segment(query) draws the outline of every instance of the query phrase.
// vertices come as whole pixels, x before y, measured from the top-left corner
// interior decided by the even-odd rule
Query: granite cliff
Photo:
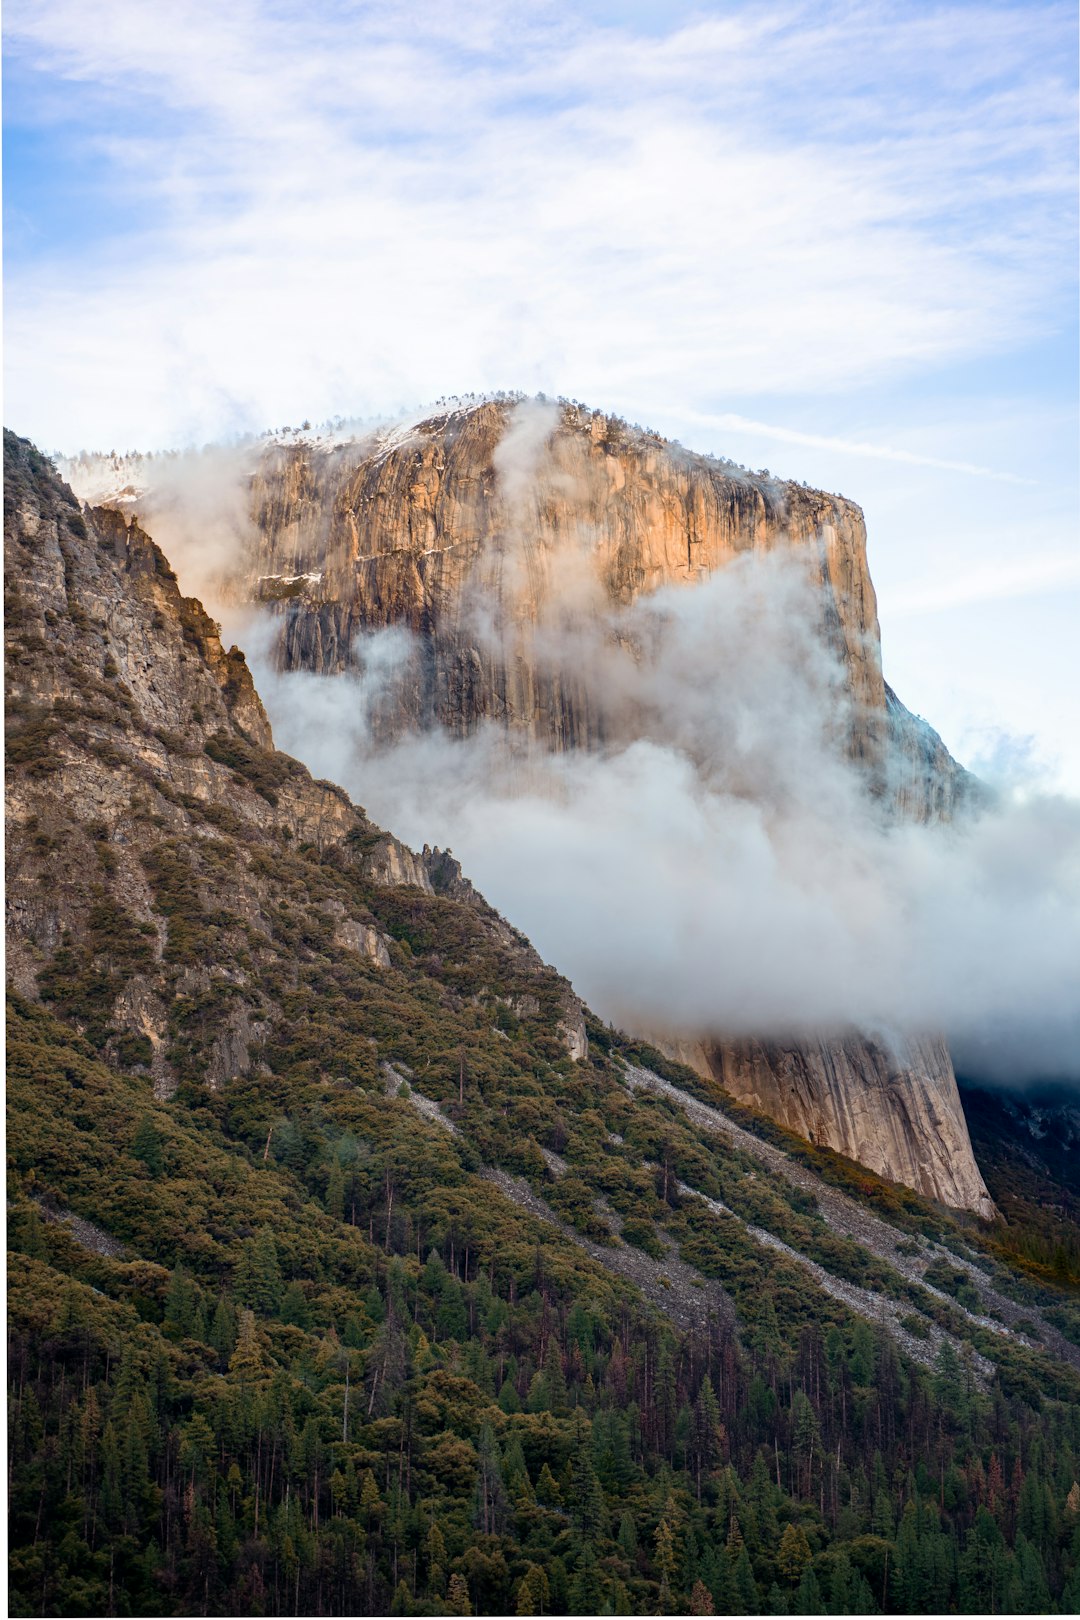
[[[413,656],[376,721],[386,736],[438,726],[458,736],[492,720],[531,746],[555,751],[602,747],[628,725],[572,660],[551,660],[546,630],[563,628],[578,613],[602,618],[664,586],[694,586],[737,557],[791,549],[814,578],[821,635],[842,661],[848,685],[847,745],[874,793],[899,817],[921,821],[947,818],[979,790],[927,724],[910,713],[883,680],[875,594],[868,570],[864,516],[851,501],[700,456],[584,407],[489,402],[445,411],[386,435],[329,445],[307,442],[273,445],[262,454],[250,483],[253,536],[237,588],[276,616],[280,667],[337,674],[363,662],[366,634],[396,624],[415,632]],[[799,1132],[948,1204],[988,1213],[992,1207],[974,1160],[947,1048],[938,1038],[891,1046],[846,1029],[832,1039],[786,1043],[688,1039],[665,1048],[740,1098]]]

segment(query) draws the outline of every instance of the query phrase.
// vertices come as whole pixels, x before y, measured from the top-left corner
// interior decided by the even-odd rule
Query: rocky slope
[[[503,995],[546,1024],[559,1048],[581,1058],[586,1049],[581,1005],[524,940],[482,902],[447,855],[426,850],[419,856],[369,822],[344,792],[273,749],[270,727],[240,650],[223,648],[216,626],[196,600],[182,597],[167,560],[138,524],[104,508],[82,514],[79,503],[33,446],[5,436],[5,535],[7,660],[7,975],[15,990],[65,1011],[115,1059],[152,1075],[157,1095],[167,1097],[183,1074],[196,1071],[216,1086],[251,1072],[273,1031],[296,968],[282,957],[329,940],[355,962],[362,981],[392,968],[393,941],[369,904],[374,892],[406,885],[429,896],[453,888],[474,935],[464,954],[488,961]],[[313,862],[318,880],[289,905],[286,899],[299,862],[303,878]],[[494,990],[477,983],[472,993],[493,1003]]]
[[[739,555],[795,547],[817,581],[821,633],[844,661],[851,697],[850,749],[876,790],[906,819],[948,818],[976,789],[930,728],[907,711],[882,678],[875,596],[868,569],[862,511],[849,501],[696,455],[585,408],[491,403],[444,412],[384,437],[324,447],[303,443],[272,447],[263,454],[251,483],[253,536],[241,589],[279,617],[278,658],[284,668],[339,673],[363,658],[364,633],[399,624],[417,633],[416,651],[376,721],[385,736],[437,725],[459,735],[490,719],[551,750],[600,747],[626,718],[612,715],[585,671],[545,656],[545,630],[563,628],[576,613],[602,615],[664,585],[694,585]],[[941,1040],[918,1040],[892,1052],[851,1030],[831,1041],[789,1045],[689,1040],[667,1050],[790,1127],[950,1205],[990,1213],[991,1204],[974,1160],[947,1049]]]

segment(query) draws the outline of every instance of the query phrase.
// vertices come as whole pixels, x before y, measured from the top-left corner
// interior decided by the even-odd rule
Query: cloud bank
[[[369,636],[357,647],[361,673],[328,678],[273,669],[267,624],[254,663],[279,745],[347,787],[375,818],[409,841],[449,845],[480,889],[567,975],[590,1004],[617,1025],[664,1035],[795,1035],[856,1026],[891,1040],[913,1031],[945,1030],[960,1068],[1001,1080],[1080,1075],[1080,805],[1002,788],[993,808],[948,826],[915,826],[895,820],[848,759],[845,675],[812,628],[819,617],[800,561],[782,556],[739,561],[694,590],[664,590],[607,623],[585,614],[544,641],[541,660],[587,681],[617,742],[600,752],[550,755],[487,725],[465,740],[437,732],[380,742],[418,649],[401,629]]]

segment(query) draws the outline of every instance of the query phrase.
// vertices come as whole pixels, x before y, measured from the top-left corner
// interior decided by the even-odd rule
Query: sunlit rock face
[[[465,731],[486,717],[522,728],[550,748],[591,746],[603,740],[596,697],[580,681],[548,669],[527,632],[568,611],[602,613],[669,584],[692,585],[739,555],[791,545],[804,549],[820,581],[822,625],[849,668],[853,695],[868,728],[885,713],[875,598],[867,567],[862,511],[851,502],[696,456],[597,413],[527,406],[523,417],[506,405],[487,404],[442,415],[384,439],[326,450],[304,445],[267,451],[252,484],[252,509],[261,540],[249,583],[282,617],[281,656],[286,666],[334,672],[355,662],[357,633],[400,623],[419,633],[429,654],[400,722]]]
[[[369,633],[397,625],[414,632],[410,652],[372,723],[381,739],[438,726],[459,737],[492,720],[526,746],[555,751],[598,748],[633,734],[634,713],[613,705],[586,661],[551,654],[553,645],[573,646],[576,622],[611,619],[664,586],[694,587],[739,557],[788,550],[800,557],[817,587],[812,598],[822,640],[840,659],[846,678],[845,745],[876,795],[907,821],[947,818],[977,789],[926,723],[911,716],[883,681],[875,595],[867,565],[865,523],[859,507],[844,499],[698,455],[585,408],[491,402],[444,412],[381,437],[338,444],[274,445],[263,454],[250,485],[255,538],[238,588],[280,619],[275,655],[282,668],[333,674],[363,665]],[[988,1211],[990,1202],[973,1158],[948,1052],[941,1040],[912,1041],[898,1054],[855,1032],[792,1045],[686,1038],[678,1050],[700,1073],[801,1133],[950,1205]]]

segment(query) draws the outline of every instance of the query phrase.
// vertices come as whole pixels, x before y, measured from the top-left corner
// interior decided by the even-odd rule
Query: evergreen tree
[[[759,1596],[746,1546],[742,1544],[739,1548],[733,1564],[732,1579],[733,1594],[737,1607],[734,1612],[746,1615],[758,1614],[759,1607]]]
[[[208,1341],[222,1361],[227,1361],[236,1343],[236,1321],[235,1312],[224,1295],[219,1295],[209,1330]]]
[[[187,1336],[192,1332],[196,1301],[195,1290],[190,1276],[182,1265],[177,1265],[171,1274],[164,1310],[164,1324],[166,1331],[175,1337]]]
[[[821,1589],[812,1566],[808,1564],[802,1574],[791,1608],[792,1614],[808,1616],[819,1615],[825,1613]]]
[[[782,1578],[788,1586],[797,1586],[805,1568],[809,1565],[812,1553],[803,1527],[788,1523],[782,1535],[776,1557],[777,1567]]]
[[[552,1473],[549,1465],[546,1460],[542,1466],[536,1485],[536,1493],[538,1501],[547,1506],[554,1507],[561,1506],[563,1499],[561,1488]]]
[[[468,1616],[473,1613],[466,1582],[460,1573],[455,1572],[450,1578],[447,1596],[448,1609],[451,1614],[461,1616]]]
[[[310,1313],[304,1292],[299,1282],[294,1280],[286,1288],[282,1301],[280,1315],[283,1323],[306,1329],[310,1327]]]
[[[550,1589],[547,1577],[541,1566],[530,1562],[518,1588],[517,1594],[516,1615],[538,1615],[546,1612],[550,1601]]]
[[[590,1544],[586,1542],[581,1550],[570,1586],[570,1613],[577,1615],[595,1615],[600,1613],[603,1599],[603,1582],[597,1567],[595,1555]]]
[[[332,1158],[328,1173],[325,1200],[325,1206],[328,1214],[336,1221],[343,1221],[345,1209],[345,1172],[339,1157],[336,1153]]]
[[[694,1583],[690,1595],[689,1614],[694,1615],[711,1615],[716,1612],[712,1595],[708,1587],[698,1578]]]
[[[447,1549],[444,1538],[437,1522],[432,1520],[425,1543],[425,1552],[428,1574],[428,1588],[433,1594],[440,1595],[446,1590]]]
[[[242,1385],[251,1385],[261,1380],[265,1375],[266,1367],[262,1349],[258,1337],[254,1314],[251,1310],[243,1310],[240,1314],[237,1342],[229,1363],[229,1376]]]
[[[152,1177],[162,1176],[164,1169],[164,1162],[161,1137],[149,1114],[144,1114],[141,1118],[132,1141],[130,1151],[133,1157],[144,1165]]]
[[[480,1430],[477,1447],[479,1465],[476,1480],[474,1522],[485,1535],[500,1535],[506,1519],[507,1501],[499,1450],[491,1424],[485,1423]]]

